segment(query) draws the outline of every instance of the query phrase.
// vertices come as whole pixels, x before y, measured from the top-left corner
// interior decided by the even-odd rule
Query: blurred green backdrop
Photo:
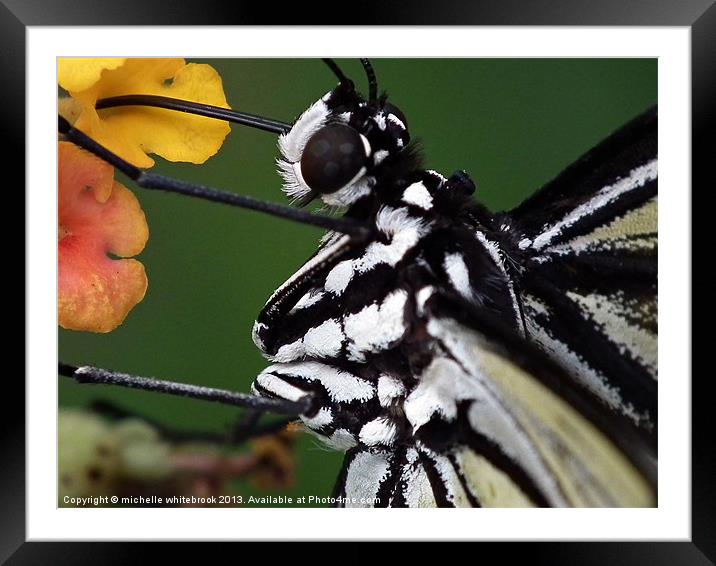
[[[408,117],[411,134],[422,141],[428,166],[447,175],[458,169],[467,169],[478,186],[476,197],[494,209],[511,208],[620,125],[657,102],[657,60],[650,59],[374,59],[380,86]],[[247,392],[255,375],[266,365],[249,337],[254,318],[274,289],[293,273],[314,250],[321,235],[316,229],[188,198],[136,190],[150,225],[150,241],[140,257],[148,271],[149,287],[145,300],[131,312],[123,327],[105,336],[59,330],[60,360],[76,364],[90,364],[145,375]],[[318,60],[253,60],[207,59],[222,76],[227,97],[233,108],[289,122],[334,85],[334,76]],[[217,156],[201,166],[158,162],[157,172],[273,201],[285,202],[275,168],[276,142],[274,135],[236,126]],[[103,399],[179,428],[221,431],[234,422],[238,411],[208,403],[102,386],[81,386],[61,379],[59,389],[60,406],[82,406],[95,399]],[[298,476],[295,488],[282,494],[329,496],[343,456],[320,446],[311,436],[303,435],[298,447]],[[358,60],[338,61],[360,88],[366,83]],[[241,494],[267,495],[242,484],[235,487]]]

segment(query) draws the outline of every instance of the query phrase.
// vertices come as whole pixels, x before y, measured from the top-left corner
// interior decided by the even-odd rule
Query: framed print
[[[27,451],[25,500],[11,490],[27,521],[5,532],[18,560],[41,555],[46,540],[581,540],[592,557],[616,551],[625,564],[652,554],[658,541],[678,541],[653,556],[695,562],[710,554],[708,461],[698,460],[698,386],[690,373],[690,190],[701,157],[696,118],[710,83],[698,65],[712,57],[706,31],[714,9],[690,7],[671,27],[649,18],[619,22],[615,11],[588,21],[549,19],[565,27],[135,27],[116,27],[132,19],[73,29],[63,13],[57,27],[46,27],[48,14],[17,16],[14,29],[26,30],[27,170]],[[558,550],[571,563],[582,549],[573,545]],[[47,185],[58,186],[58,200],[47,201]],[[398,15],[386,9],[385,23],[400,23]],[[657,232],[657,177],[662,183]],[[507,25],[508,14],[484,14]],[[427,507],[480,507],[492,509],[421,509]],[[78,550],[62,545],[68,562]],[[59,386],[50,372],[59,361]],[[572,27],[618,23],[625,27]]]
[[[509,498],[471,499],[473,490],[462,490],[454,485],[455,492],[440,499],[440,494],[429,491],[425,502],[411,500],[413,489],[409,481],[405,488],[406,502],[396,484],[393,488],[366,485],[365,492],[354,492],[350,475],[345,480],[345,487],[335,488],[341,475],[364,457],[358,450],[361,437],[367,437],[373,426],[389,436],[384,441],[371,443],[373,450],[388,449],[417,441],[415,432],[422,427],[409,424],[409,419],[424,419],[430,415],[413,408],[414,400],[421,394],[410,392],[405,385],[405,394],[395,395],[395,401],[372,399],[371,388],[378,392],[385,390],[388,370],[382,370],[382,377],[373,378],[363,373],[384,365],[378,341],[370,341],[370,345],[357,332],[362,317],[372,316],[372,304],[380,305],[397,290],[384,292],[382,281],[391,279],[388,269],[401,273],[403,262],[411,263],[401,255],[404,253],[396,249],[397,262],[386,256],[376,261],[381,266],[350,274],[346,289],[336,293],[336,304],[333,301],[322,303],[321,290],[309,293],[274,323],[263,318],[272,307],[261,308],[267,299],[261,295],[278,286],[277,281],[292,279],[296,270],[299,278],[302,268],[301,250],[313,248],[317,230],[310,224],[303,226],[294,219],[277,217],[273,213],[263,221],[250,227],[243,221],[244,214],[231,208],[225,224],[217,224],[216,207],[198,203],[203,209],[196,210],[197,203],[158,194],[155,211],[145,199],[140,199],[147,223],[152,224],[151,218],[166,216],[175,219],[187,211],[190,214],[182,224],[186,226],[190,221],[195,226],[185,231],[185,238],[177,236],[173,221],[167,230],[167,243],[154,244],[161,241],[163,228],[160,225],[150,227],[151,241],[147,242],[147,252],[140,255],[149,275],[142,276],[157,282],[151,283],[140,305],[122,322],[123,344],[113,343],[119,334],[114,329],[99,337],[94,332],[78,332],[78,329],[94,329],[84,316],[78,318],[75,310],[62,306],[59,323],[64,329],[60,332],[60,363],[85,365],[82,360],[91,358],[93,366],[139,368],[132,373],[147,373],[155,376],[172,375],[172,366],[141,367],[151,351],[167,352],[155,360],[176,363],[176,359],[168,352],[186,352],[187,358],[180,361],[187,375],[205,375],[204,379],[190,379],[193,384],[248,391],[253,388],[276,403],[276,396],[285,386],[275,384],[277,370],[308,371],[322,385],[315,391],[309,387],[319,400],[330,391],[330,399],[336,398],[337,405],[327,399],[311,410],[311,414],[326,415],[318,419],[300,413],[303,426],[308,426],[308,433],[296,437],[291,452],[296,459],[295,470],[273,470],[273,474],[297,475],[295,478],[278,481],[275,486],[266,485],[256,489],[251,474],[265,475],[269,470],[252,468],[248,478],[238,475],[235,480],[248,480],[240,489],[230,490],[227,484],[218,486],[212,495],[218,498],[216,503],[222,505],[298,507],[331,505],[358,507],[371,497],[376,497],[375,506],[425,505],[464,506],[464,505],[501,506],[510,504]],[[410,127],[395,134],[405,138],[395,138],[407,147],[391,147],[391,144],[361,129],[372,153],[396,151],[396,158],[384,153],[380,165],[383,169],[376,169],[377,180],[389,170],[383,163],[390,158],[395,160],[389,171],[397,171],[399,167],[422,169],[423,172],[401,172],[398,179],[375,181],[377,186],[430,186],[430,180],[416,181],[416,175],[426,175],[439,181],[451,177],[467,190],[484,195],[482,204],[494,210],[510,210],[532,193],[531,187],[541,185],[552,176],[551,173],[536,174],[535,178],[520,180],[510,173],[516,161],[525,163],[519,170],[534,175],[540,167],[548,168],[542,158],[532,161],[534,154],[533,126],[529,124],[525,107],[531,105],[540,109],[534,113],[542,123],[566,123],[564,116],[546,116],[548,108],[562,110],[571,103],[577,115],[582,116],[586,105],[609,110],[592,116],[597,130],[591,137],[599,142],[585,141],[585,147],[598,143],[625,121],[620,115],[636,114],[636,118],[631,116],[626,121],[645,120],[655,142],[643,143],[639,134],[639,141],[628,144],[635,146],[643,144],[655,152],[656,122],[652,118],[652,108],[657,100],[657,61],[654,59],[569,59],[570,60],[526,59],[373,59],[366,62],[380,89],[390,85],[390,91],[395,93],[384,105],[385,108],[401,108],[390,115],[399,129],[398,120]],[[240,90],[232,97],[243,100],[243,105],[272,120],[268,125],[261,121],[258,133],[249,142],[246,136],[237,136],[236,144],[230,146],[228,136],[221,150],[204,164],[191,166],[203,186],[226,186],[228,182],[256,188],[243,193],[263,201],[282,202],[271,197],[271,192],[264,188],[282,182],[276,174],[274,158],[265,159],[274,153],[277,134],[264,128],[276,128],[276,120],[272,117],[301,114],[300,106],[296,105],[296,99],[309,100],[318,97],[314,93],[327,91],[326,82],[333,82],[332,69],[316,59],[280,59],[249,60],[222,59],[222,60],[200,59],[187,61],[129,59],[114,72],[125,73],[124,66],[141,73],[140,69],[175,63],[181,72],[214,73],[222,77],[222,82],[226,85],[239,85],[241,77],[251,75],[260,87],[254,102],[248,89]],[[105,470],[104,458],[91,458],[84,466],[69,459],[75,453],[67,448],[78,442],[73,431],[81,425],[75,421],[86,417],[111,416],[114,423],[123,430],[125,420],[142,416],[149,423],[161,415],[156,425],[160,428],[181,429],[176,431],[165,430],[163,436],[187,435],[191,430],[184,430],[188,421],[199,427],[200,436],[208,443],[210,439],[205,436],[213,431],[221,445],[221,427],[232,423],[235,407],[230,406],[223,416],[220,408],[198,404],[194,401],[168,399],[163,395],[149,395],[132,391],[129,398],[121,397],[126,393],[111,388],[102,397],[97,396],[97,388],[88,388],[86,385],[73,384],[67,378],[60,381],[60,442],[58,446],[60,486],[58,491],[58,505],[83,505],[83,496],[117,496],[126,490],[123,485],[101,487],[103,482],[97,479],[95,487],[87,485],[85,478],[95,467],[110,475],[112,470]],[[307,163],[300,178],[294,176],[294,165],[279,165],[284,178],[284,190],[292,200],[309,200],[305,195],[299,194],[309,182],[321,187],[321,179],[311,178],[309,158],[302,158],[301,163]],[[635,458],[649,455],[657,437],[652,422],[655,407],[647,408],[656,402],[656,396],[635,399],[642,401],[641,410],[646,411],[640,418],[644,418],[643,435],[635,438]],[[175,452],[181,453],[181,473],[178,470],[165,478],[170,485],[179,479],[175,475],[190,476],[185,458],[193,458],[195,467],[202,453],[210,448],[208,445],[200,451],[185,445],[192,439],[186,438],[182,442],[171,442],[160,449],[157,445],[148,450],[154,451],[166,449],[169,460],[180,458]],[[300,344],[310,344],[317,355],[303,352],[297,355],[289,352],[298,346],[283,347],[296,340],[281,338],[277,346],[268,346],[270,329],[263,330],[264,325],[277,325],[277,329],[291,324],[308,324],[308,329],[294,329],[300,336]],[[177,288],[156,293],[154,284],[161,288],[167,285],[161,281],[175,279],[178,259],[168,259],[172,245],[189,262],[181,270],[191,283],[186,289],[187,297]],[[58,259],[62,266],[59,291],[61,299],[68,293],[63,287],[69,279],[67,272],[73,273],[72,236],[65,236]],[[577,155],[583,150],[573,151],[577,138],[586,134],[588,123],[580,117],[568,133],[561,124],[557,135],[567,141],[566,153]],[[333,59],[332,63],[339,72],[352,78],[355,88],[358,89],[366,69],[357,61]],[[215,360],[215,365],[192,353],[190,345],[198,340],[197,328],[202,328],[208,343],[203,347],[208,350],[213,342],[227,340],[223,345],[216,344],[216,354],[208,357]],[[578,500],[569,501],[555,494],[533,490],[534,499],[522,500],[521,505],[576,505]],[[243,433],[243,444],[255,446],[265,460],[276,448],[266,442],[276,443],[279,439],[270,436],[254,442],[254,430]],[[491,155],[475,157],[471,145],[464,142],[465,135],[480,132],[486,141],[477,143],[495,148]],[[450,118],[443,112],[434,110],[434,102],[440,100],[438,108],[455,108],[460,98],[467,97],[465,110],[458,113],[470,114],[470,120]],[[291,131],[301,133],[324,102],[300,102],[310,109],[297,122]],[[604,506],[606,504],[637,505],[639,500],[622,500],[615,492],[614,499],[579,499],[579,505]],[[656,466],[642,470],[644,481],[648,482],[649,501],[642,501],[643,504],[654,503],[657,487]],[[396,93],[420,91],[422,81],[408,82],[409,79],[438,74],[441,80],[425,86],[421,95],[411,96],[403,103]],[[385,248],[367,244],[365,252],[358,240],[350,245],[355,258],[349,261],[361,266],[363,254],[378,253]],[[539,98],[541,90],[538,80],[548,86],[544,91],[555,97],[552,86],[561,76],[565,86],[560,89],[563,103],[551,99],[543,103]],[[472,170],[480,171],[480,181],[476,175],[458,169],[456,173],[437,174],[462,159],[476,162]],[[74,221],[70,206],[63,204],[59,213],[62,230],[71,232]],[[331,283],[346,263],[327,260],[324,277],[332,289]],[[313,211],[306,221],[333,221],[333,217],[307,203],[302,210]],[[153,492],[154,496],[165,490],[151,481],[143,489],[127,488],[131,497]],[[346,343],[346,352],[329,352],[333,331],[324,336],[322,329],[334,328],[338,341]],[[63,59],[60,63],[60,84],[65,84],[66,69],[88,64],[79,60]],[[428,212],[437,202],[441,193],[437,190],[429,199],[424,192],[420,205],[411,205]],[[449,244],[457,238],[449,235],[445,244],[432,244],[442,263],[444,254],[450,257]],[[321,136],[328,136],[335,128],[329,118],[313,135],[321,142]],[[312,198],[336,201],[350,196],[341,196],[341,192],[329,190],[323,198],[317,193]],[[428,139],[430,130],[440,128],[441,121],[447,128],[435,144]],[[265,91],[276,93],[272,97],[275,109],[260,108]],[[511,144],[517,139],[523,142],[522,155],[519,150],[500,146],[500,136]],[[513,126],[503,120],[491,124],[491,116],[514,114]],[[242,166],[237,160],[243,146],[254,148]],[[151,169],[167,176],[175,174],[177,168],[157,166]],[[123,353],[116,359],[103,359],[97,349]],[[282,151],[290,151],[293,132],[280,140]],[[305,95],[296,89],[283,89],[283,84],[305,83]],[[635,157],[648,172],[653,155]],[[391,460],[409,458],[412,452],[403,455],[399,449],[395,453],[385,452]],[[268,418],[274,412],[281,416],[282,406],[264,406]],[[225,155],[225,170],[217,174],[210,171],[210,167],[219,165]],[[268,364],[255,354],[256,348],[266,348],[264,353],[272,363]],[[642,190],[650,192],[656,191],[655,179],[646,182]],[[401,313],[392,324],[400,329],[407,325]],[[364,406],[355,402],[353,392],[367,405],[378,405],[366,412]],[[478,94],[483,109],[492,108],[490,111],[478,109],[470,102]],[[81,99],[81,93],[62,99],[61,105]],[[274,425],[275,420],[261,419],[259,430]],[[271,236],[258,246],[255,237],[268,232]],[[257,175],[262,159],[267,164],[265,177]],[[249,331],[237,331],[237,328],[252,328],[259,335],[252,340]],[[245,180],[240,175],[241,169],[252,170],[251,177]],[[338,366],[343,373],[320,377],[323,371],[337,371]],[[213,235],[206,226],[217,225],[222,232]],[[93,415],[76,414],[94,405]],[[78,377],[84,370],[69,370],[69,377]],[[338,132],[357,117],[337,124]],[[240,374],[259,376],[255,380],[242,380]],[[261,468],[278,465],[279,462],[261,462]],[[65,178],[64,154],[60,165],[61,177]],[[410,142],[408,136],[423,137],[423,142]],[[360,275],[363,274],[378,279],[361,282]],[[147,255],[151,249],[161,250],[156,258]],[[154,313],[148,319],[139,320],[140,313]],[[626,88],[621,87],[626,76],[633,82]],[[423,122],[421,116],[439,118],[433,122]],[[418,349],[406,350],[408,357],[416,356]],[[341,110],[340,115],[350,112],[350,102]],[[302,323],[294,318],[300,314],[309,317]],[[217,425],[212,425],[205,412],[217,419]],[[556,154],[556,135],[549,143]],[[211,502],[212,496],[199,498],[205,504]],[[613,125],[609,125],[608,113],[614,114]],[[277,212],[293,213],[293,209],[277,209]],[[133,476],[133,481],[145,484],[142,478]],[[598,77],[600,88],[594,88],[594,79]],[[194,481],[209,482],[209,478],[195,478]],[[309,366],[292,366],[293,363],[309,363]],[[381,497],[379,491],[388,490],[391,493]],[[173,211],[170,206],[190,207]],[[453,421],[458,430],[466,425]],[[234,367],[229,358],[235,358],[239,363]],[[643,197],[651,204],[654,195]],[[207,318],[193,319],[199,312]],[[243,218],[238,222],[233,218],[238,213]],[[227,250],[226,241],[236,242]],[[148,332],[154,337],[150,341],[145,340]],[[348,187],[346,192],[364,190]],[[136,362],[132,361],[132,352],[137,352]],[[385,272],[380,276],[373,270],[380,269]],[[525,481],[516,474],[513,481]],[[564,164],[550,167],[559,171]],[[381,324],[390,324],[384,315]],[[396,288],[412,288],[402,283]],[[526,482],[519,491],[528,490]],[[302,151],[310,153],[310,144]],[[161,321],[167,320],[167,326],[161,327]],[[199,364],[192,370],[192,360]],[[510,184],[501,180],[509,176]],[[293,400],[279,397],[285,403]],[[588,89],[592,98],[583,94]],[[611,96],[610,102],[605,103],[605,97]],[[354,111],[362,108],[359,101]],[[62,192],[68,188],[61,182]],[[110,328],[118,322],[110,320]],[[655,380],[649,375],[647,384]],[[163,501],[157,499],[156,504],[162,506]],[[499,221],[506,227],[507,219]],[[257,483],[270,484],[267,479]],[[255,367],[251,360],[258,357]],[[284,92],[284,102],[278,93]],[[240,449],[242,442],[234,440]],[[424,222],[432,222],[426,215]],[[134,283],[126,281],[130,289]],[[385,430],[378,425],[385,422]],[[100,438],[98,446],[105,446]],[[418,157],[417,152],[422,152],[424,157]],[[420,158],[426,165],[419,166]],[[325,310],[325,315],[314,309]],[[107,345],[102,347],[97,338]],[[517,190],[520,183],[525,189]],[[547,360],[534,362],[541,365]],[[521,285],[527,287],[526,278]],[[123,484],[123,479],[113,480]],[[129,337],[136,331],[136,338]],[[162,267],[168,274],[162,275]],[[227,357],[221,360],[223,351]],[[159,467],[172,464],[156,464]],[[347,173],[354,178],[355,172]],[[457,215],[452,221],[459,222]],[[148,403],[144,409],[141,402]],[[356,306],[347,306],[354,301]],[[477,273],[472,277],[480,279]],[[367,453],[376,456],[378,452]]]

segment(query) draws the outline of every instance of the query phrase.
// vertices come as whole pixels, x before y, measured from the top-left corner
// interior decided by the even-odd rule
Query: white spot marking
[[[310,428],[315,430],[331,424],[333,420],[333,417],[331,409],[327,407],[322,407],[316,414],[315,416],[310,418],[302,416],[300,417],[304,424]]]
[[[326,278],[324,286],[325,290],[334,294],[335,295],[339,295],[346,289],[352,278],[354,273],[353,264],[353,260],[345,260],[338,263],[329,273]]]
[[[389,446],[393,443],[397,432],[396,425],[391,419],[383,417],[379,417],[365,424],[362,428],[359,434],[359,440],[364,444],[368,446],[374,446],[378,445]]]
[[[268,357],[271,361],[284,363],[293,361],[306,356],[324,358],[334,358],[340,353],[344,336],[341,329],[340,323],[333,319],[329,319],[316,327],[310,328],[302,338],[288,344],[282,345],[274,355]]]
[[[379,378],[377,388],[377,393],[380,405],[384,407],[389,407],[395,398],[405,397],[406,389],[403,383],[399,380],[393,377],[386,375],[381,375]]]
[[[284,380],[270,372],[271,368],[267,368],[257,376],[256,382],[261,387],[280,398],[292,401],[296,401],[303,397],[306,393],[300,389],[288,383]]]
[[[387,116],[387,120],[398,126],[400,128],[404,130],[406,129],[405,125],[396,115],[392,114],[388,114]]]
[[[283,363],[286,362],[290,362],[302,358],[306,352],[302,339],[299,339],[291,343],[282,345],[275,354],[266,356],[270,361]]]
[[[408,204],[412,204],[426,210],[432,209],[433,202],[433,198],[428,190],[422,182],[416,182],[407,187],[403,194],[402,200]]]
[[[346,506],[353,507],[373,507],[374,500],[382,483],[389,475],[389,461],[387,452],[379,452],[365,451],[357,453],[348,467],[345,486],[345,494],[347,499]]]
[[[473,297],[473,290],[470,282],[468,269],[461,254],[455,253],[445,255],[443,266],[452,285],[458,293],[464,297],[471,300]]]
[[[265,370],[280,374],[301,378],[309,382],[315,380],[322,384],[331,399],[336,402],[369,401],[375,394],[374,385],[352,374],[319,362],[299,362],[287,364],[279,364],[271,366]]]
[[[373,160],[375,165],[379,165],[381,163],[388,157],[389,153],[387,150],[378,150],[374,153]]]
[[[376,227],[381,231],[392,238],[390,243],[374,242],[367,247],[363,256],[352,261],[356,272],[363,273],[382,263],[393,266],[399,262],[411,248],[416,245],[429,228],[421,219],[411,217],[406,209],[396,209],[389,207],[383,207],[378,213],[376,219]]]
[[[354,436],[348,430],[340,428],[342,429],[336,429],[332,435],[328,438],[324,437],[323,440],[328,446],[336,450],[345,451],[355,446],[357,442]]]
[[[385,114],[381,112],[381,113],[376,114],[373,119],[376,124],[381,131],[382,129],[382,131],[386,129],[386,119]]]
[[[323,292],[319,291],[312,290],[305,294],[294,306],[290,312],[294,312],[300,310],[305,309],[317,303],[322,299],[325,294]]]
[[[418,314],[423,315],[424,313],[424,306],[427,301],[433,294],[435,290],[433,286],[425,286],[420,289],[417,294],[416,299]]]
[[[420,376],[418,385],[408,396],[403,404],[406,417],[415,430],[427,423],[437,413],[445,420],[449,422],[455,419],[457,415],[457,402],[466,399],[473,398],[475,394],[474,385],[457,363],[446,358],[435,358]]]
[[[333,358],[337,356],[341,349],[344,336],[342,332],[340,323],[333,319],[328,319],[319,326],[309,329],[303,337],[303,341],[305,349],[307,355],[313,357],[320,357]]]
[[[345,317],[344,324],[345,335],[350,341],[348,345],[349,357],[354,360],[361,361],[365,358],[364,354],[368,352],[374,352],[386,350],[402,337],[406,329],[404,322],[404,311],[408,296],[407,291],[399,290],[392,293],[385,298],[380,307],[375,303],[364,308],[357,313]]]

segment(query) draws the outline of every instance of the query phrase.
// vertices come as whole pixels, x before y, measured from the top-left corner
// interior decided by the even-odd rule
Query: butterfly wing
[[[657,379],[657,113],[653,108],[614,133],[521,205],[509,213],[503,221],[510,223],[519,242],[509,254],[519,258],[518,281],[526,334],[553,358],[564,366],[615,411],[627,416],[647,430],[655,431],[657,418],[656,396]]]
[[[339,480],[334,493],[340,507],[478,507],[482,504],[474,497],[472,489],[466,488],[465,478],[459,476],[457,470],[445,455],[440,455],[419,444],[394,450],[390,450],[362,447],[352,449],[347,453]]]
[[[608,410],[587,390],[537,348],[482,311],[458,299],[437,292],[425,303],[426,331],[436,345],[435,354],[418,378],[419,384],[404,401],[402,409],[415,428],[412,443],[394,449],[358,447],[348,452],[335,494],[348,506],[550,506],[629,507],[654,506],[655,498],[656,461],[653,443],[627,419]]]

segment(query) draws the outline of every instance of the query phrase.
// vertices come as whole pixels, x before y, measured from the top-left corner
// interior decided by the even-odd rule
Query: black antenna
[[[324,58],[320,60],[322,60],[330,69],[336,76],[338,78],[339,82],[343,84],[351,82],[343,72],[334,60],[329,58]]]
[[[292,126],[283,122],[233,110],[194,102],[156,95],[125,95],[123,96],[111,97],[98,100],[95,106],[97,110],[105,109],[122,106],[137,105],[155,107],[184,112],[227,121],[251,127],[280,135],[289,132]]]
[[[58,130],[68,140],[92,153],[112,165],[133,180],[139,186],[146,189],[166,191],[256,211],[302,223],[350,235],[362,240],[370,238],[372,231],[368,225],[349,218],[339,218],[315,214],[302,210],[212,188],[146,172],[123,159],[71,125],[64,117],[58,115]]]
[[[365,58],[361,58],[360,61],[364,68],[368,80],[369,90],[369,103],[374,104],[377,100],[378,87],[376,75],[373,67],[369,59]]]
[[[58,366],[58,374],[84,384],[96,384],[115,385],[130,388],[204,400],[261,411],[268,411],[278,414],[297,416],[309,414],[313,409],[313,396],[308,393],[296,401],[280,399],[274,399],[213,388],[175,382],[146,377],[142,377],[91,366],[76,366],[59,361]]]

